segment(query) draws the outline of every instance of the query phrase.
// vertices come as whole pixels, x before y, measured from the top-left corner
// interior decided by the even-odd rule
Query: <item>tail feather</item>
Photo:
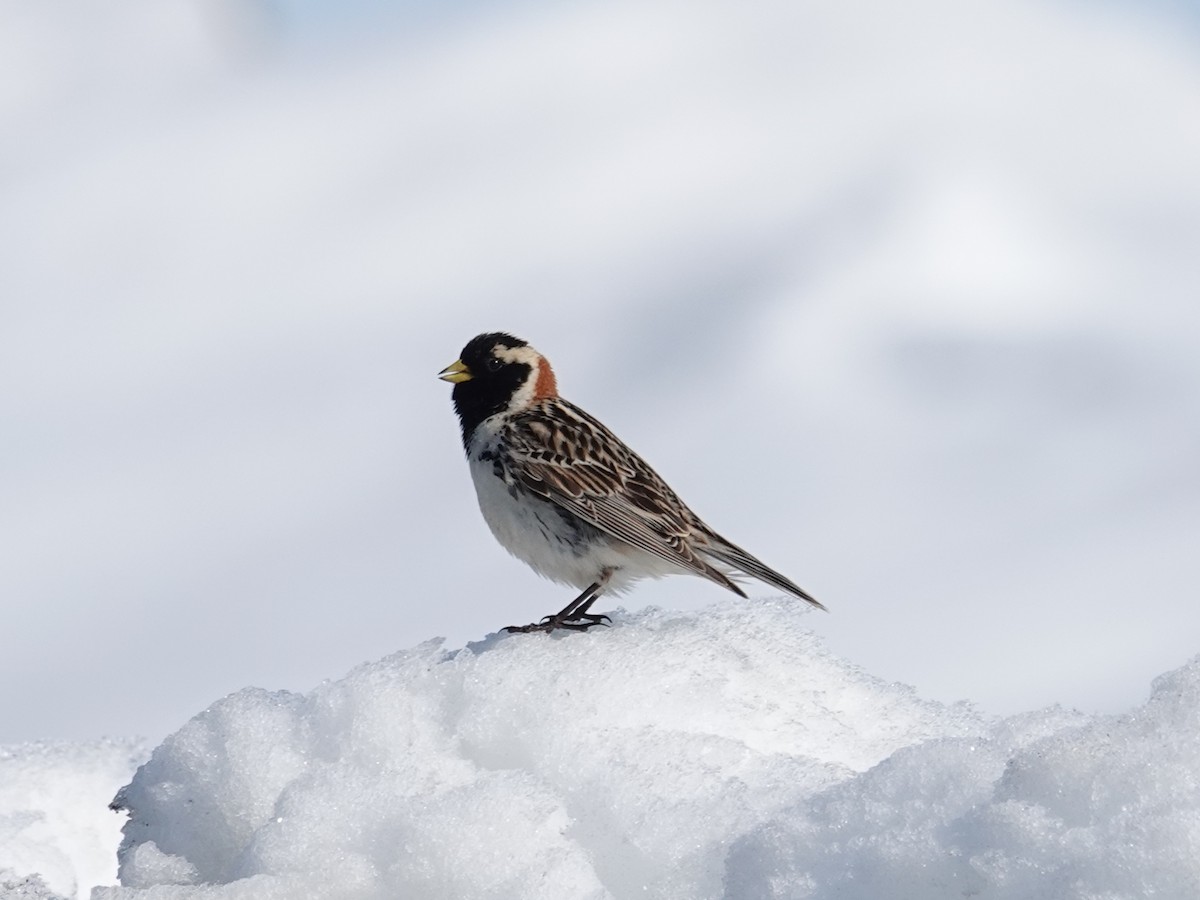
[[[737,576],[737,572],[725,572],[697,555],[696,562],[701,567],[703,576],[746,599],[747,595],[733,580]]]
[[[700,552],[759,580],[782,590],[805,601],[819,609],[827,611],[826,607],[786,577],[772,569],[746,551],[715,534],[709,534],[709,545]],[[731,584],[725,585],[743,596],[746,594]]]

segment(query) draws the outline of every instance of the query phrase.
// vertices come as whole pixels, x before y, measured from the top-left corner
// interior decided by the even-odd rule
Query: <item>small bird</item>
[[[454,384],[452,397],[482,515],[500,544],[540,575],[583,591],[567,607],[535,624],[507,627],[510,632],[581,630],[609,621],[607,616],[589,613],[600,594],[624,591],[637,580],[675,574],[698,574],[745,598],[733,579],[747,574],[821,608],[825,607],[791,581],[705,525],[649,465],[602,423],[558,394],[555,374],[548,360],[523,340],[499,331],[476,336],[464,347],[460,358],[438,374],[441,379]]]

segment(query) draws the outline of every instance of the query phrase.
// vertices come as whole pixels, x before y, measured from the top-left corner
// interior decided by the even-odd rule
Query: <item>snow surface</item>
[[[214,703],[159,746],[118,798],[130,816],[121,850],[121,887],[98,888],[93,900],[272,898],[747,898],[1069,900],[1077,898],[1194,900],[1200,893],[1200,657],[1155,681],[1149,702],[1125,715],[1090,716],[1055,708],[989,721],[968,706],[929,702],[904,685],[882,681],[831,654],[809,627],[821,619],[790,601],[725,603],[698,613],[619,613],[612,628],[583,634],[496,636],[454,653],[435,640],[357,669],[306,694],[248,688]]]
[[[113,882],[117,873],[114,848],[120,836],[120,822],[105,808],[115,785],[128,778],[148,754],[149,748],[135,740],[106,740],[87,743],[33,743],[0,747],[0,898],[52,896],[85,897],[94,884]]]

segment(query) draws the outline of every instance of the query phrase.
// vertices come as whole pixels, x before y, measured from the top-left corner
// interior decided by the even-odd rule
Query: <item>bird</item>
[[[558,629],[582,631],[612,621],[605,615],[590,612],[600,595],[620,593],[642,579],[685,573],[705,578],[742,597],[747,596],[734,580],[750,576],[824,610],[824,606],[786,577],[713,530],[688,507],[654,470],[599,420],[559,395],[556,375],[549,361],[526,341],[504,332],[487,332],[470,339],[457,360],[437,374],[453,385],[452,398],[480,510],[495,539],[510,553],[542,576],[582,591],[560,611],[528,625],[506,627],[507,632],[548,632]]]

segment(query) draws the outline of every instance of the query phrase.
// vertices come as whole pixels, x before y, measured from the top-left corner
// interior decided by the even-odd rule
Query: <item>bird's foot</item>
[[[561,614],[545,617],[538,623],[533,623],[523,626],[509,626],[502,630],[511,633],[551,632],[556,629],[563,629],[579,631],[585,631],[597,625],[610,626],[611,620],[607,615],[583,613],[568,617]]]

